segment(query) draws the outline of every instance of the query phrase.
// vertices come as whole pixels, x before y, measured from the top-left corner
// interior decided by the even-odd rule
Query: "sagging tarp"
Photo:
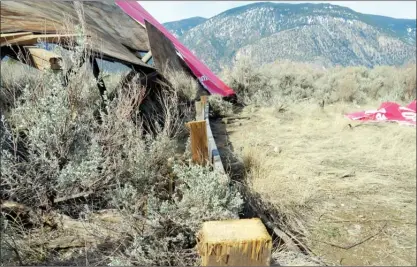
[[[204,64],[190,51],[166,29],[150,14],[138,3],[135,1],[116,1],[116,4],[127,14],[139,23],[145,26],[145,21],[150,23],[164,34],[174,45],[179,55],[185,62],[192,72],[198,79],[205,89],[212,94],[218,94],[225,97],[235,95],[234,91],[225,84]]]
[[[352,113],[346,114],[345,117],[354,120],[368,122],[396,122],[400,124],[405,125],[416,126],[416,100],[415,100],[405,107],[404,107],[394,102],[383,102],[377,110],[371,110]]]

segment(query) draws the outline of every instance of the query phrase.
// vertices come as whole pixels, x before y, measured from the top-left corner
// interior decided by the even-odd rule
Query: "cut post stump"
[[[201,266],[270,266],[272,243],[272,239],[265,227],[260,219],[255,218],[253,219],[230,220],[220,221],[211,221],[203,223],[201,231],[199,232],[197,248],[201,258]]]

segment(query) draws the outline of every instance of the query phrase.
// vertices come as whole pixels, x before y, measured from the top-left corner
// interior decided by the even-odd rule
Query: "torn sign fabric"
[[[408,105],[404,107],[394,102],[383,102],[378,109],[358,112],[347,114],[344,116],[352,120],[366,121],[375,122],[396,122],[405,125],[416,126],[416,99]]]

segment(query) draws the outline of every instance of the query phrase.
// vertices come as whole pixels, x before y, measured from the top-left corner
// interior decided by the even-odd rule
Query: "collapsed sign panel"
[[[391,122],[396,122],[405,125],[416,126],[416,100],[415,100],[405,107],[403,107],[398,104],[394,102],[383,102],[377,110],[371,110],[358,112],[347,114],[344,116],[352,120],[366,121],[373,122],[384,122],[382,121]]]
[[[206,66],[190,51],[167,30],[140,5],[135,1],[116,1],[116,4],[127,14],[139,23],[145,26],[146,21],[151,24],[164,34],[174,45],[180,56],[207,91],[208,91],[212,94],[218,94],[224,96],[231,96],[235,94],[234,91],[225,84]]]
[[[1,39],[2,45],[25,45],[30,44],[17,40],[27,38],[31,45],[38,37],[42,40],[47,39],[48,34],[76,33],[74,32],[69,32],[68,24],[82,24],[77,13],[81,11],[86,28],[86,34],[91,37],[92,41],[95,45],[92,48],[94,52],[101,53],[105,56],[132,64],[146,70],[153,71],[154,68],[142,62],[132,51],[149,51],[149,43],[146,30],[135,22],[112,1],[85,1],[82,5],[82,11],[78,9],[73,1],[35,1],[0,1],[0,14],[1,18],[0,31],[3,36],[11,33],[13,37],[20,35],[18,39],[4,38]]]

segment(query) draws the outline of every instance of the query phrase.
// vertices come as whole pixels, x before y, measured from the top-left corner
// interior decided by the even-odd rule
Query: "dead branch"
[[[64,202],[70,200],[72,200],[84,197],[84,198],[89,196],[95,192],[91,191],[85,191],[87,192],[83,192],[79,193],[64,197],[62,197],[54,199],[54,204],[61,203],[59,202]]]
[[[324,241],[318,240],[316,240],[316,241],[338,248],[346,250],[348,250],[359,245],[364,243],[369,240],[378,235],[384,230],[387,225],[387,223],[385,223],[384,226],[379,229],[376,233],[371,235],[364,239],[358,242],[354,243],[350,245],[340,245]]]

